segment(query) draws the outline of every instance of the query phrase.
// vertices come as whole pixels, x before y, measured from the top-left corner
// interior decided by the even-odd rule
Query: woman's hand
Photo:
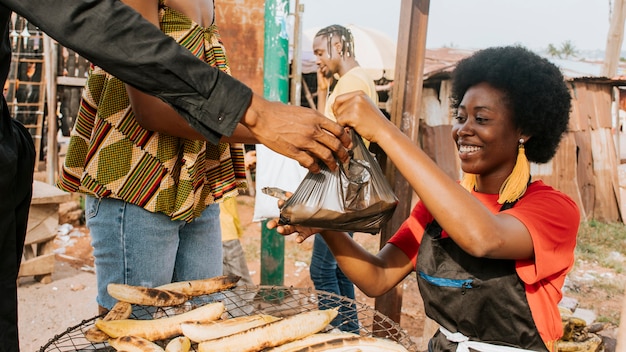
[[[333,112],[339,124],[353,128],[366,140],[380,144],[386,137],[386,131],[390,131],[397,128],[384,116],[380,110],[369,97],[363,91],[356,91],[343,94],[337,97],[333,106]]]
[[[279,219],[273,219],[267,222],[267,229],[273,229],[275,228],[278,233],[285,236],[297,233],[296,242],[301,243],[305,240],[312,235],[321,231],[321,229],[306,227],[297,226],[293,225],[279,224]],[[278,199],[278,207],[281,208],[287,199],[294,194],[291,192],[285,192],[285,199]]]
[[[273,219],[267,222],[267,229],[273,229],[275,228],[278,233],[285,236],[297,233],[296,240],[297,243],[301,243],[309,237],[321,231],[321,229],[317,228],[304,227],[292,225],[279,224],[278,219]]]

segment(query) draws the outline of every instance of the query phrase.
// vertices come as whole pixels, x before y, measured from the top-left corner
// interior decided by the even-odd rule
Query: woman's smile
[[[480,147],[472,145],[459,145],[458,147],[459,157],[462,159],[466,159],[472,156],[482,150],[482,147]]]

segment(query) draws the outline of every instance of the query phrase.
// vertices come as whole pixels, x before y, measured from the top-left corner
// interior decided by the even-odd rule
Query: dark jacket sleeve
[[[4,5],[21,15],[64,46],[71,48],[90,61],[113,75],[147,93],[157,96],[174,107],[197,130],[213,143],[217,143],[222,135],[231,135],[249,105],[252,94],[251,89],[239,81],[200,60],[129,7],[116,0],[0,0],[0,4]]]

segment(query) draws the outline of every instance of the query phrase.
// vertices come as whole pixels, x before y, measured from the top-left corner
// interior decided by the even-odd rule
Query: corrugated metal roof
[[[471,55],[475,50],[460,49],[454,48],[438,48],[434,49],[426,49],[424,69],[424,78],[425,80],[438,74],[451,72],[455,67],[457,62],[466,57]]]
[[[626,65],[621,62],[618,70],[618,75],[612,78],[608,78],[601,75],[603,62],[599,60],[571,59],[562,59],[544,56],[550,61],[559,67],[567,80],[583,80],[616,85],[626,85]],[[424,71],[424,81],[431,78],[445,76],[454,70],[457,62],[475,52],[477,50],[452,48],[437,48],[426,50]]]

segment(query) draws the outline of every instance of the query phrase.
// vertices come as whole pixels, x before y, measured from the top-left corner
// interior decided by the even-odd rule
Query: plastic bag
[[[398,202],[397,198],[385,177],[378,163],[365,146],[359,135],[355,131],[351,130],[353,144],[352,157],[346,165],[340,164],[336,171],[331,171],[325,164],[321,164],[321,172],[316,174],[308,172],[294,193],[283,205],[280,209],[280,223],[289,224],[336,230],[357,232],[378,233],[384,223],[390,219]]]
[[[255,181],[256,189],[253,221],[262,221],[268,219],[279,218],[280,212],[276,198],[263,193],[262,189],[269,186],[283,189],[290,192],[294,192],[306,175],[308,170],[300,165],[297,161],[286,157],[271,150],[263,145],[258,144],[256,147],[257,157],[256,176]]]

